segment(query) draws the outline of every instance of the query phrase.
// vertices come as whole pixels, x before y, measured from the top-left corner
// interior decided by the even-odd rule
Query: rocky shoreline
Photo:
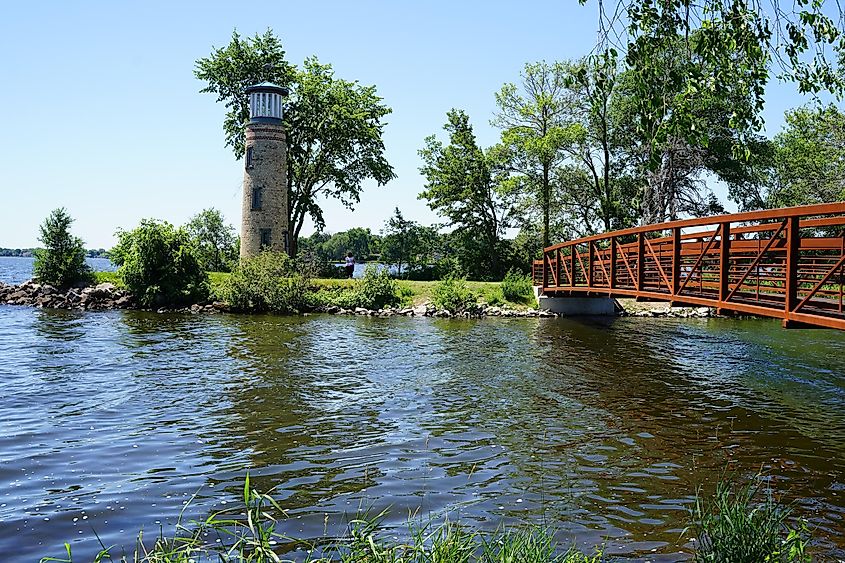
[[[134,308],[134,301],[129,293],[116,287],[114,284],[108,283],[79,287],[72,287],[66,290],[60,290],[51,285],[38,283],[33,280],[29,280],[19,285],[11,285],[0,282],[0,304],[32,306],[42,308],[93,310],[127,309]]]
[[[231,310],[226,303],[218,301],[206,303],[197,303],[187,307],[175,308],[142,309],[128,292],[109,283],[60,290],[50,285],[30,280],[19,285],[11,285],[0,282],[0,304],[27,306],[42,308],[81,310],[107,310],[134,309],[152,311],[160,313],[187,313],[191,314],[229,312],[248,312]],[[374,310],[361,308],[347,309],[335,306],[318,307],[300,314],[322,313],[337,315],[379,317],[383,318],[395,316],[445,318],[478,318],[491,317],[514,318],[556,318],[560,314],[536,309],[518,309],[480,304],[473,312],[453,313],[436,307],[429,302],[410,307],[396,307]],[[639,303],[633,300],[624,299],[618,301],[617,316],[633,317],[707,318],[716,316],[715,310],[704,307],[672,307],[667,303]]]

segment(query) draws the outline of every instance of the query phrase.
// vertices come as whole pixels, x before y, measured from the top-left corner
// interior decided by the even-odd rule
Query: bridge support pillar
[[[539,309],[542,311],[547,311],[559,314],[563,316],[615,316],[617,313],[617,304],[615,299],[608,297],[555,297],[540,295],[538,298]]]

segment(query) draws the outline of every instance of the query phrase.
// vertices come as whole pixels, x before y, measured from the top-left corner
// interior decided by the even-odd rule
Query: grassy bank
[[[372,563],[597,563],[613,560],[604,556],[599,546],[588,552],[557,544],[550,529],[528,525],[515,529],[485,533],[455,522],[409,521],[407,533],[383,529],[380,524],[385,514],[352,518],[340,536],[305,540],[290,537],[279,531],[279,519],[288,517],[284,510],[271,495],[254,490],[247,475],[244,486],[241,506],[226,512],[217,512],[201,521],[183,522],[181,516],[172,534],[149,537],[140,532],[135,540],[135,552],[127,555],[122,548],[104,546],[93,562],[148,563],[197,563],[206,562],[269,563],[286,561]],[[802,520],[793,526],[790,507],[778,503],[758,478],[744,485],[722,482],[711,496],[704,498],[699,494],[685,531],[695,561],[730,563],[804,563],[812,560],[806,549],[810,534]],[[75,563],[70,544],[65,544],[65,557],[44,557],[41,562]]]
[[[466,281],[467,287],[484,301],[490,303],[500,300],[510,308],[533,308],[534,304],[529,298],[518,301],[512,301],[504,298],[501,289],[501,282]],[[421,281],[397,280],[398,285],[403,294],[409,297],[409,304],[416,305],[431,301],[433,291],[438,281]],[[352,288],[358,280],[342,279],[322,279],[318,278],[311,281],[316,290],[322,289],[333,290]],[[211,272],[208,274],[212,297],[219,297],[222,293],[222,288],[231,274],[223,272]],[[121,281],[116,272],[95,272],[96,283],[112,283],[119,287],[123,287]]]

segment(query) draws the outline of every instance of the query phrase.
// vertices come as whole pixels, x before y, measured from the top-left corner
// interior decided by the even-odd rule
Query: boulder
[[[105,282],[106,283],[101,283],[93,287],[86,288],[89,292],[92,297],[97,298],[110,298],[116,293],[117,289],[115,285],[111,283]]]
[[[427,313],[427,305],[425,304],[415,306],[412,310],[413,315],[418,316],[425,316]]]
[[[19,289],[7,295],[7,302],[13,303],[24,299],[28,297],[28,292],[24,290]]]

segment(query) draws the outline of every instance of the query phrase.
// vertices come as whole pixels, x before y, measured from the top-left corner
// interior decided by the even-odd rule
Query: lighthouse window
[[[245,161],[246,159],[246,167],[252,167],[253,163],[253,147],[251,146],[247,147]]]
[[[260,244],[261,248],[265,248],[270,246],[271,242],[271,229],[259,229],[260,240]]]
[[[251,210],[262,210],[263,194],[263,187],[254,187],[252,190]]]

